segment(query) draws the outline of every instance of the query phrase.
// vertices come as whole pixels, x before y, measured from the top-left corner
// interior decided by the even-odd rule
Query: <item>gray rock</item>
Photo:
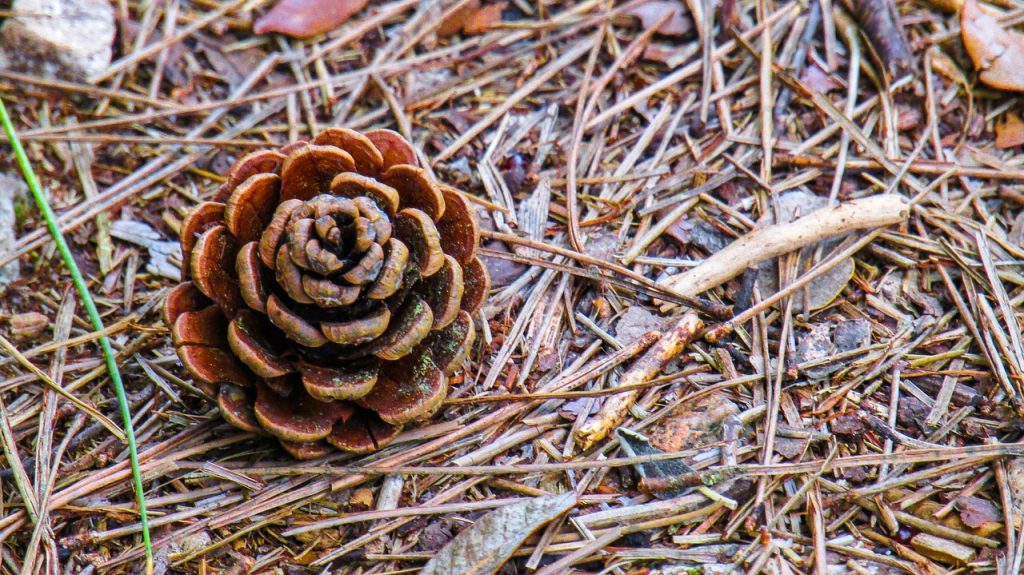
[[[825,359],[832,355],[833,350],[832,335],[832,326],[829,322],[815,326],[799,340],[794,358],[797,364]],[[839,367],[829,363],[803,369],[805,375],[812,379],[821,379],[836,371]]]
[[[16,242],[16,217],[14,205],[14,199],[28,193],[27,186],[22,178],[17,174],[0,173],[0,254],[6,253],[14,249]],[[16,259],[0,267],[0,293],[9,285],[20,277],[20,262]]]
[[[103,71],[110,65],[115,28],[114,13],[111,3],[106,0],[14,0],[12,17],[8,18],[0,29],[0,67],[21,70],[49,77],[84,80]]]
[[[834,338],[836,351],[840,353],[854,350],[869,345],[871,341],[871,321],[864,319],[855,319],[839,322],[835,329]]]
[[[669,328],[674,319],[657,315],[638,305],[633,305],[627,309],[615,324],[615,336],[622,344],[627,345],[637,340],[647,332],[652,331],[662,333]]]
[[[843,320],[834,325],[830,323],[818,324],[800,338],[793,361],[798,364],[828,358],[834,355],[854,350],[869,345],[871,340],[871,322],[864,319]],[[844,364],[840,361],[833,361],[803,369],[804,375],[813,380],[822,379],[839,370]]]

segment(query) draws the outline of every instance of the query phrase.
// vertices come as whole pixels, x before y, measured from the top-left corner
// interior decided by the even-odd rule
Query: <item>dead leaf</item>
[[[457,573],[461,575],[489,575],[495,573],[530,534],[546,523],[573,507],[577,500],[575,492],[569,492],[562,495],[539,497],[520,503],[516,503],[500,508],[485,515],[459,534],[424,566],[419,575],[448,575]]]
[[[669,18],[656,30],[659,34],[667,36],[683,36],[691,30],[692,22],[684,10],[682,3],[677,1],[653,0],[628,9],[624,13],[640,20],[641,26],[645,29],[649,29],[655,26],[664,18]]]
[[[509,3],[503,1],[481,7],[479,0],[472,0],[457,9],[441,22],[436,32],[439,37],[447,37],[461,32],[467,36],[476,35],[486,32],[502,21],[502,13]]]
[[[900,15],[894,0],[851,0],[848,4],[867,39],[870,50],[876,54],[885,71],[895,77],[915,72],[915,61],[903,27],[900,22]]]
[[[961,35],[966,50],[975,67],[979,72],[979,80],[992,87],[1007,90],[1024,91],[1024,35],[1003,27],[994,15],[980,8],[976,0],[965,0],[961,14]]]
[[[704,398],[677,406],[672,411],[652,425],[648,435],[653,446],[668,452],[677,452],[720,440],[721,424],[727,416],[739,414],[740,409],[724,393],[714,393]]]
[[[9,319],[12,337],[17,340],[23,341],[36,339],[43,334],[43,333],[51,323],[49,317],[38,312],[31,311],[12,315]]]
[[[974,528],[989,528],[1001,526],[1003,522],[1003,517],[1001,511],[990,501],[986,499],[974,496],[959,496],[956,501],[956,506],[959,511],[961,520],[968,526]]]
[[[502,21],[502,12],[507,6],[507,2],[500,2],[485,6],[474,12],[466,21],[462,29],[466,35],[477,35],[487,31]]]
[[[479,0],[472,0],[461,6],[441,21],[436,30],[436,34],[442,38],[454,35],[462,31],[468,19],[480,9],[480,4]]]
[[[275,32],[300,39],[307,39],[333,30],[345,22],[352,16],[367,6],[369,0],[280,0],[271,10],[257,20],[253,27],[254,34],[262,34]]]
[[[998,149],[1006,149],[1018,146],[1024,143],[1024,125],[1019,114],[1012,112],[1008,112],[1005,116],[1002,121],[997,122],[995,126],[995,131],[996,135],[995,146]]]
[[[829,74],[817,65],[812,63],[804,69],[801,75],[801,82],[806,85],[809,90],[815,93],[824,94],[842,87],[841,83],[837,81]]]
[[[356,510],[365,510],[369,509],[373,506],[374,500],[373,490],[367,488],[360,488],[353,491],[349,498],[349,507]]]

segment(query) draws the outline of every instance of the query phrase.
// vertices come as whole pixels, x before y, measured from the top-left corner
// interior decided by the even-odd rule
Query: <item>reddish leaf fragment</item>
[[[657,30],[658,33],[667,36],[682,36],[689,32],[692,27],[691,19],[684,13],[684,7],[681,2],[673,0],[652,0],[630,8],[625,13],[640,20],[641,26],[645,29],[649,29],[659,24],[663,19],[667,17]]]
[[[274,32],[301,39],[310,38],[335,29],[361,10],[368,4],[368,0],[281,0],[271,10],[256,21],[252,30],[257,34],[262,34]]]
[[[1008,112],[1002,121],[997,121],[995,128],[996,137],[994,146],[998,149],[1006,149],[1015,147],[1024,144],[1024,125],[1019,114],[1012,112]]]
[[[463,32],[469,36],[481,34],[489,30],[502,21],[502,12],[508,4],[505,1],[485,6],[477,10],[467,18],[463,26]]]
[[[984,83],[994,88],[1017,91],[1024,91],[1024,35],[1004,28],[994,15],[981,9],[975,0],[965,0],[961,15],[961,33],[964,46],[975,67],[979,72],[979,79]]]
[[[437,28],[436,32],[439,37],[447,37],[458,33],[463,30],[467,20],[479,10],[480,6],[479,0],[472,0],[463,4],[457,9],[441,21]]]

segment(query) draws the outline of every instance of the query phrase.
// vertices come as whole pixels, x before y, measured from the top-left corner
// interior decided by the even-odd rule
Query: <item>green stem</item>
[[[15,155],[19,166],[37,205],[45,220],[48,229],[72,278],[74,284],[95,330],[102,331],[104,326],[88,287],[76,263],[57,222],[56,216],[44,194],[42,188],[12,123],[2,99],[0,99],[0,121]],[[146,555],[147,573],[152,573],[153,558],[147,511],[131,414],[122,380],[116,361],[115,354],[108,337],[100,336],[99,341],[109,374],[113,383],[124,425],[124,431],[127,439],[134,487],[136,493],[143,539]]]

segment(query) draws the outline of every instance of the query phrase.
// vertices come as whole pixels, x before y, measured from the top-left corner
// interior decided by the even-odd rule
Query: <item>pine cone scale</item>
[[[281,185],[280,176],[272,173],[262,173],[254,175],[237,187],[229,203],[225,205],[223,217],[225,224],[238,243],[243,245],[260,238],[262,231],[272,218],[279,195]]]

